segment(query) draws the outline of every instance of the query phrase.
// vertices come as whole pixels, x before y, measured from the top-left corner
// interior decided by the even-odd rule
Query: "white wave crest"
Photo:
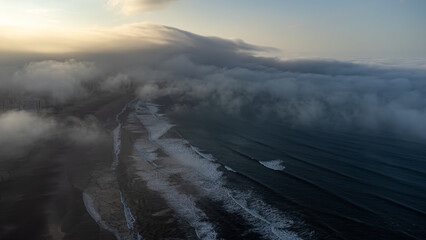
[[[162,118],[156,114],[158,110],[158,106],[153,104],[146,105],[149,107],[142,107],[143,102],[139,102],[136,106],[137,110],[137,116],[139,119],[149,131],[149,135],[151,140],[154,141],[158,139],[170,130],[173,126],[173,125],[169,123],[166,119]]]
[[[283,161],[278,159],[279,160],[263,161],[259,161],[259,163],[268,168],[273,170],[280,171],[284,170],[285,168],[284,164],[283,166]]]
[[[120,192],[120,197],[124,210],[124,212],[128,228],[130,229],[128,230],[133,230],[134,228],[134,224],[136,220],[132,214],[130,209],[127,204],[123,195],[121,191]]]
[[[230,167],[225,165],[225,167],[224,165],[225,169],[227,169],[229,171],[236,173],[236,171]]]

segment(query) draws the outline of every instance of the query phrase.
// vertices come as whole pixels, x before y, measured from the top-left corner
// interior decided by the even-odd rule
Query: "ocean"
[[[152,121],[163,121],[168,127],[151,122],[153,132],[158,133],[155,139],[160,142],[167,142],[166,150],[177,156],[183,151],[187,151],[185,160],[194,175],[213,175],[214,177],[203,178],[189,177],[196,185],[208,188],[207,193],[195,194],[193,203],[203,205],[203,202],[215,202],[203,211],[203,219],[209,224],[208,231],[214,232],[212,239],[392,239],[424,239],[426,235],[426,145],[419,141],[403,139],[395,135],[384,133],[337,129],[333,130],[298,127],[287,125],[278,119],[270,118],[259,118],[227,113],[208,108],[198,108],[193,111],[177,111],[170,102],[164,101],[154,107],[152,114],[158,114],[159,118],[153,118]],[[168,139],[163,135],[168,131],[177,132],[183,142]],[[216,189],[211,186],[212,182],[221,186]],[[189,148],[182,151],[184,142]],[[242,222],[241,226],[228,222]],[[232,194],[223,197],[223,191]],[[142,108],[145,103],[140,102]],[[218,209],[211,208],[218,205]]]

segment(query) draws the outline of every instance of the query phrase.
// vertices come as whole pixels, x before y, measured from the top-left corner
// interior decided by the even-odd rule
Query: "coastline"
[[[37,144],[34,149],[25,156],[18,159],[5,159],[0,162],[2,170],[6,173],[0,182],[0,210],[1,214],[0,219],[0,239],[12,239],[102,239],[111,240],[116,239],[111,233],[99,227],[86,210],[82,195],[85,188],[89,184],[92,170],[97,166],[112,163],[112,139],[105,139],[89,146],[73,145],[61,139]],[[116,111],[130,97],[110,94],[78,101],[66,106],[53,109],[53,117],[60,118],[72,116],[82,118],[93,115],[104,127],[103,131],[108,132],[113,124],[111,120]]]

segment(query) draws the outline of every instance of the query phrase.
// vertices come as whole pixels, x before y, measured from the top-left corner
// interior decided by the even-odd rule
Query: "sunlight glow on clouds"
[[[176,1],[177,0],[109,0],[108,3],[109,6],[114,9],[119,9],[120,14],[129,15],[146,11],[165,7],[172,3]]]
[[[315,57],[339,59],[368,58],[424,58],[426,51],[425,44],[426,34],[424,26],[426,1],[416,0],[369,1],[365,0],[353,1],[343,1],[325,0],[320,3],[309,1],[253,1],[235,0],[231,1],[221,0],[214,1],[205,0],[90,0],[56,1],[48,0],[0,0],[0,26],[16,27],[13,32],[27,32],[21,28],[36,28],[31,35],[38,39],[45,38],[46,31],[34,32],[38,29],[68,32],[66,38],[52,37],[62,43],[44,44],[39,51],[59,51],[55,46],[60,45],[74,48],[76,42],[86,41],[88,37],[82,36],[80,40],[73,36],[76,29],[88,29],[96,27],[108,28],[140,22],[150,22],[182,29],[202,35],[230,38],[240,38],[255,45],[272,46],[283,50],[278,55],[285,58],[305,57]],[[34,46],[26,35],[25,37],[31,46],[25,46],[25,50]],[[1,48],[11,48],[3,42]],[[87,30],[89,35],[96,35]]]
[[[113,49],[117,51],[122,50],[148,47],[153,44],[162,44],[175,39],[169,34],[174,34],[174,31],[164,26],[147,23],[137,23],[135,24],[129,24],[111,28],[97,27],[69,30],[65,31],[59,28],[52,28],[48,29],[29,27],[22,27],[16,28],[12,26],[0,26],[0,51],[10,51],[41,53],[59,53],[108,50]]]
[[[59,28],[46,29],[15,27],[0,26],[0,40],[3,44],[0,45],[0,52],[18,52],[41,53],[50,53],[59,54],[66,53],[99,52],[104,51],[108,52],[131,51],[137,49],[150,49],[154,47],[166,46],[171,44],[188,47],[203,47],[208,49],[209,45],[201,46],[194,46],[194,39],[201,38],[201,36],[171,27],[150,23],[135,23],[133,24],[127,24],[116,27],[96,27],[68,30],[65,31]],[[269,51],[278,51],[274,48],[251,45],[239,39],[225,39],[214,37],[208,37],[212,43],[219,42],[228,42],[233,45],[231,47],[237,46],[242,51],[265,53]],[[229,48],[229,45],[224,45],[223,48]]]

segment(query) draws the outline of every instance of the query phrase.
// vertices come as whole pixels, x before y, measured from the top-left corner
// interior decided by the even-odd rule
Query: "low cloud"
[[[424,80],[426,74],[424,70],[410,70],[398,68],[389,68],[333,61],[319,61],[305,60],[273,63],[267,65],[261,59],[250,64],[228,67],[222,67],[220,63],[216,65],[196,64],[185,55],[180,55],[165,62],[153,72],[149,70],[140,74],[146,76],[137,92],[141,98],[150,99],[165,97],[172,99],[177,109],[212,108],[222,109],[230,113],[244,114],[248,109],[252,116],[271,117],[287,125],[301,127],[346,128],[373,131],[384,131],[396,133],[411,137],[426,138],[426,84]]]
[[[85,145],[98,142],[106,137],[106,135],[95,118],[87,118],[83,120],[75,118],[68,118],[59,120],[47,115],[28,111],[9,111],[0,114],[0,147],[0,159],[6,159],[23,156],[36,146],[40,146],[41,143],[51,140],[58,139],[74,144],[80,144]]]
[[[129,15],[146,11],[164,8],[177,1],[178,0],[109,0],[108,5],[113,8],[118,10],[121,14],[128,15]]]
[[[82,120],[82,119],[71,117],[66,120],[66,125],[62,127],[62,133],[66,136],[67,140],[74,144],[81,145],[86,145],[98,142],[109,137],[102,128],[98,120],[95,117],[89,116]]]
[[[166,97],[171,99],[177,109],[217,108],[233,114],[250,114],[265,118],[269,117],[288,125],[301,127],[344,128],[371,131],[389,131],[409,137],[417,137],[426,138],[426,71],[423,63],[417,63],[410,69],[411,63],[374,65],[370,59],[369,64],[326,60],[306,60],[284,61],[272,58],[260,57],[258,53],[275,50],[249,44],[242,41],[201,36],[174,28],[150,24],[132,24],[110,29],[102,29],[97,32],[99,47],[89,44],[79,43],[73,57],[79,60],[67,60],[70,54],[64,53],[55,56],[57,61],[44,61],[44,56],[38,56],[39,60],[22,66],[14,63],[0,71],[1,81],[8,82],[9,76],[22,86],[16,88],[39,93],[45,93],[55,97],[69,100],[100,91],[123,91],[132,87],[140,98],[153,100]],[[88,80],[97,91],[90,91],[87,87]],[[37,82],[41,85],[32,88],[30,85]],[[1,84],[0,91],[7,85]]]
[[[52,138],[58,126],[57,122],[52,119],[37,115],[37,114],[24,111],[10,111],[0,115],[0,145],[2,146],[0,149],[0,156],[15,156],[25,152],[32,147],[40,143],[41,142]]]
[[[65,62],[55,61],[49,61],[31,62],[22,69],[15,73],[13,77],[13,84],[23,91],[51,97],[60,101],[64,102],[72,98],[82,96],[86,94],[85,90],[82,86],[83,82],[94,78],[96,74],[96,70],[92,63],[84,62],[78,62],[74,60],[64,61]]]
[[[100,90],[110,92],[118,92],[130,89],[131,85],[131,81],[127,75],[120,73],[114,76],[107,77],[105,81],[102,82],[100,86]]]
[[[93,62],[78,61],[72,59],[62,61],[50,60],[31,62],[13,71],[10,70],[2,72],[0,67],[0,93],[5,96],[0,96],[0,101],[7,101],[7,96],[16,99],[25,99],[30,97],[53,101],[57,104],[66,103],[72,100],[80,99],[86,97],[95,92],[118,92],[127,91],[131,86],[131,82],[128,76],[120,73],[109,76],[105,71],[101,72]]]

